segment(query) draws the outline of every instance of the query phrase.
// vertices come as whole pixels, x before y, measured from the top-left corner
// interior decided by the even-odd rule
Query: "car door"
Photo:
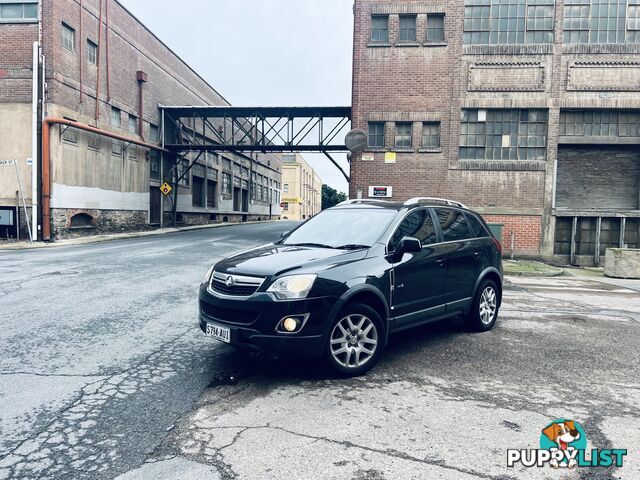
[[[447,311],[454,310],[462,310],[466,308],[471,300],[477,276],[477,255],[471,235],[468,222],[462,210],[445,207],[438,207],[434,209],[438,222],[445,250],[443,254],[447,269],[446,295]]]
[[[446,269],[443,259],[437,231],[431,211],[427,208],[418,208],[410,212],[397,227],[389,243],[390,258],[394,261],[391,300],[392,316],[396,318],[396,328],[402,328],[421,321],[426,317],[433,316],[444,312],[446,279]],[[401,239],[406,236],[414,237],[420,240],[423,249],[418,253],[394,254],[395,250]]]

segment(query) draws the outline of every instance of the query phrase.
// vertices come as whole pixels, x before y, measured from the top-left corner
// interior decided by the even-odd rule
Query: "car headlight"
[[[306,298],[313,285],[316,278],[316,274],[308,274],[306,275],[295,275],[282,277],[273,282],[267,291],[273,293],[279,300],[288,299],[299,299]]]
[[[212,265],[206,274],[204,281],[204,282],[208,282],[210,279],[214,269],[214,265],[213,267]]]

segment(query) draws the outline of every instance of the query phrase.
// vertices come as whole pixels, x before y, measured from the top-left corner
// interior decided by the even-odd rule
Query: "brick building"
[[[172,181],[174,167],[182,176],[195,155],[180,160],[153,149],[130,144],[126,139],[161,146],[163,136],[159,105],[229,105],[224,98],[116,0],[14,0],[0,4],[0,159],[16,159],[20,166],[27,204],[31,205],[31,168],[26,160],[32,158],[32,43],[40,40],[45,72],[42,119],[54,117],[70,120],[125,137],[125,141],[55,124],[51,129],[50,142],[52,236],[68,236],[102,232],[151,228],[167,222],[172,210],[172,197],[163,197],[159,188],[164,180]],[[261,219],[279,215],[280,157],[275,155],[206,154],[202,156],[180,182],[178,190],[177,220],[186,224]],[[0,172],[0,211],[15,209],[17,184],[14,171],[4,167]],[[24,215],[20,212],[24,236]]]
[[[322,181],[316,172],[306,161],[301,154],[284,154],[282,157],[282,217],[291,220],[302,220],[307,219],[315,215],[321,211]]]
[[[503,245],[508,253],[513,239],[515,253],[580,264],[598,263],[606,248],[616,246],[640,247],[640,0],[355,0],[353,103],[353,127],[369,132],[369,149],[353,156],[350,196],[386,193],[399,200],[420,195],[455,198],[482,213],[488,221],[503,224]],[[373,186],[390,187],[373,192]]]

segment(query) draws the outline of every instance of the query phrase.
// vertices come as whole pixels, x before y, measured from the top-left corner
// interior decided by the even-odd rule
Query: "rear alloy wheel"
[[[498,315],[499,307],[499,292],[495,283],[491,280],[484,280],[480,285],[478,289],[467,318],[467,322],[472,329],[478,331],[488,331],[494,326]]]
[[[332,324],[329,336],[326,354],[329,365],[336,372],[344,376],[358,376],[370,370],[377,362],[383,349],[383,334],[382,323],[377,313],[368,306],[361,304],[352,304],[343,309]]]

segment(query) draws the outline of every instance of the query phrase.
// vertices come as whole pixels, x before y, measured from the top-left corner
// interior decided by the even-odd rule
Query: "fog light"
[[[285,331],[289,332],[293,332],[298,328],[299,322],[296,318],[289,317],[285,319],[284,320],[282,324],[282,325]]]

